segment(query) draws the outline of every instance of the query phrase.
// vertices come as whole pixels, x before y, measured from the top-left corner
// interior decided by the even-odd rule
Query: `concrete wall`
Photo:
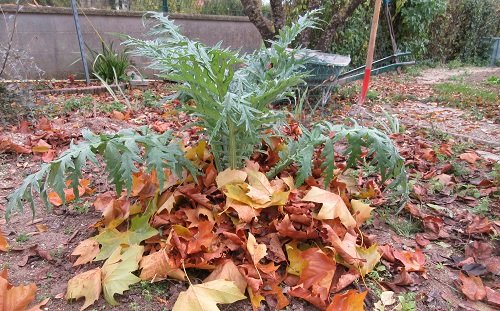
[[[79,57],[79,48],[71,9],[61,8],[33,7],[23,7],[17,18],[17,24],[12,48],[25,50],[33,58],[38,67],[45,71],[43,78],[66,78],[68,74],[75,74],[81,78],[83,70]],[[208,45],[212,45],[220,41],[224,42],[223,46],[248,51],[254,50],[261,45],[261,39],[257,30],[246,17],[173,14],[169,17],[179,24],[184,34],[190,38],[198,40]],[[80,14],[80,21],[85,44],[94,49],[100,50],[100,43],[94,28],[103,36],[106,41],[115,41],[114,46],[118,46],[119,40],[109,33],[119,33],[126,34],[136,37],[142,37],[145,31],[142,18],[144,12],[123,12],[85,9]],[[5,45],[8,41],[9,33],[12,28],[15,12],[15,6],[1,5],[9,26],[7,30],[5,21],[0,21],[0,42]],[[144,67],[144,59],[133,59],[136,66],[140,69]],[[37,78],[33,75],[28,78]]]

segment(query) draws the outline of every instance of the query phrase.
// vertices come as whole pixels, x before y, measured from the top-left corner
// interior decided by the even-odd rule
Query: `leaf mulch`
[[[57,114],[52,118],[40,117],[1,129],[0,136],[0,223],[3,233],[0,237],[0,269],[8,269],[8,281],[14,285],[35,283],[38,288],[36,302],[44,302],[48,310],[79,310],[87,301],[65,302],[69,279],[85,273],[91,278],[112,273],[109,266],[89,262],[106,251],[106,258],[115,258],[109,245],[114,241],[146,240],[141,249],[129,249],[145,255],[140,262],[124,258],[116,258],[130,272],[141,266],[140,274],[129,274],[123,282],[133,284],[137,278],[159,282],[144,281],[132,286],[130,291],[114,296],[119,305],[112,310],[171,310],[180,293],[189,287],[183,268],[193,285],[229,276],[241,289],[247,288],[251,299],[219,306],[221,310],[252,310],[251,304],[262,305],[263,310],[287,307],[293,310],[345,310],[345,302],[352,307],[364,301],[366,310],[484,310],[499,307],[500,248],[498,244],[500,167],[491,156],[496,150],[408,125],[404,133],[392,136],[406,162],[412,186],[411,200],[398,215],[392,200],[384,191],[379,176],[366,165],[343,173],[327,192],[321,189],[322,181],[314,177],[298,188],[292,187],[293,167],[276,180],[267,181],[259,171],[275,155],[271,151],[250,161],[246,169],[229,175],[239,177],[229,182],[224,174],[215,172],[210,155],[204,144],[195,144],[200,138],[199,129],[185,126],[192,118],[175,110],[178,103],[170,102],[155,108],[141,106],[136,111],[84,112],[77,110]],[[52,196],[53,210],[47,212],[39,201],[34,220],[29,213],[14,215],[10,223],[5,223],[2,215],[8,194],[20,184],[24,176],[37,170],[41,163],[52,160],[66,148],[72,139],[79,140],[80,129],[86,127],[96,132],[108,132],[146,124],[160,132],[175,128],[187,146],[187,157],[198,164],[205,173],[198,183],[183,183],[172,176],[157,200],[158,207],[149,223],[137,216],[138,212],[149,213],[147,203],[159,189],[154,176],[139,172],[134,178],[134,188],[130,199],[115,196],[99,169],[88,171],[81,183],[83,200],[59,207],[58,196]],[[61,105],[70,95],[39,98],[39,105]],[[109,308],[105,300],[94,292],[85,299],[98,299],[91,308]],[[168,93],[163,84],[155,84],[154,89],[158,97]],[[94,100],[112,105],[113,99],[101,94],[95,96]],[[131,97],[140,105],[143,90],[133,90]],[[113,283],[103,283],[114,293],[118,291]],[[351,102],[340,102],[339,113]],[[336,261],[327,255],[337,253]]]

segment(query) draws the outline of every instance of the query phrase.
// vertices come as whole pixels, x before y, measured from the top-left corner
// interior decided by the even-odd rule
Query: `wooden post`
[[[374,14],[372,20],[371,30],[367,55],[365,72],[364,77],[363,84],[360,97],[358,101],[358,105],[362,105],[366,97],[368,90],[370,79],[372,67],[375,45],[377,32],[381,5],[382,0],[376,0],[375,5]]]
[[[85,48],[82,35],[81,32],[79,20],[75,0],[71,0],[71,5],[73,13],[73,17],[74,19],[77,36],[82,62],[84,69],[85,77],[87,85],[91,84],[90,83],[90,79],[87,65],[87,61],[85,52]]]

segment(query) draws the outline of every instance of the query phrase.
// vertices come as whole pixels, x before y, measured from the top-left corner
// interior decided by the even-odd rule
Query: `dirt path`
[[[373,87],[380,95],[383,106],[399,118],[403,123],[440,132],[482,144],[487,144],[495,148],[500,148],[500,125],[496,115],[500,108],[500,86],[485,84],[486,79],[492,76],[500,77],[500,68],[486,68],[469,67],[457,69],[435,68],[425,70],[417,77],[390,75],[375,77]],[[488,93],[497,94],[497,101],[486,104],[482,103],[480,98],[470,97],[468,102],[464,102],[463,107],[454,107],[444,102],[440,93],[434,88],[439,84],[443,84],[451,89],[455,84],[462,88],[462,85],[468,86],[472,89],[477,88],[484,88]],[[449,98],[460,100],[460,94],[450,93]]]

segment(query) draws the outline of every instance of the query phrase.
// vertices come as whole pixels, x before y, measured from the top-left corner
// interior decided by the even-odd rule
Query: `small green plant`
[[[422,230],[421,224],[410,216],[407,218],[404,216],[398,215],[394,215],[391,210],[386,209],[382,209],[377,212],[387,225],[388,225],[399,235],[408,238],[410,238]]]
[[[483,197],[479,202],[471,211],[475,214],[483,215],[488,215],[490,212],[490,199],[487,197]]]
[[[472,197],[477,199],[480,198],[481,194],[479,190],[476,186],[469,184],[459,184],[458,186],[457,184],[456,190],[458,194],[459,195],[463,197]]]
[[[378,99],[380,95],[378,92],[371,90],[370,89],[367,93],[366,98],[372,101],[374,101]]]
[[[492,85],[500,85],[500,77],[496,76],[491,76],[486,79],[486,83]]]
[[[493,166],[492,170],[490,174],[490,175],[493,180],[493,184],[494,182],[495,186],[500,186],[500,163],[498,162],[496,162]]]
[[[91,205],[91,203],[86,201],[87,202],[81,202],[81,204],[77,204],[80,202],[74,202],[76,203],[72,206],[72,210],[81,215],[83,214],[87,214]]]
[[[417,310],[416,299],[416,293],[414,292],[407,292],[397,297],[400,303],[401,309],[399,310],[404,311],[415,311]]]
[[[87,96],[80,98],[76,98],[74,97],[65,101],[63,105],[63,112],[66,113],[79,110],[84,111],[84,112],[89,111],[92,109],[92,105],[93,99],[91,96]]]
[[[435,264],[435,269],[439,270],[443,270],[445,266],[444,265],[442,262],[439,262]]]
[[[98,108],[101,112],[106,113],[111,113],[114,111],[122,112],[126,110],[126,106],[123,104],[117,101],[115,101],[110,104],[103,104],[98,106]]]
[[[368,272],[368,277],[378,282],[380,282],[384,280],[384,279],[388,274],[388,272],[385,266],[381,264],[378,264],[369,274]]]
[[[16,242],[21,243],[27,242],[29,240],[29,236],[25,233],[23,233],[19,234],[16,238]]]
[[[142,97],[142,102],[143,106],[148,107],[157,107],[158,105],[158,96],[155,95],[153,91],[149,90],[147,90],[143,92]]]
[[[62,246],[58,246],[57,249],[53,249],[49,251],[49,254],[53,257],[59,259],[63,258],[65,250],[66,249]]]
[[[429,185],[429,191],[434,194],[438,193],[444,190],[445,186],[439,179],[435,178],[434,178],[430,180]]]
[[[154,283],[153,283],[149,281],[142,281],[140,284],[142,291],[142,296],[143,294],[145,300],[148,301],[152,301],[154,296],[158,296],[163,294],[165,293],[165,289],[160,286],[165,286],[164,284]]]
[[[92,67],[93,69],[94,75],[103,79],[108,83],[113,82],[116,80],[121,81],[127,80],[126,71],[130,64],[126,51],[119,52],[115,50],[112,43],[107,44],[101,41],[101,50],[100,52],[90,49],[90,53],[93,59],[93,63]]]
[[[452,149],[453,153],[458,154],[460,154],[469,149],[474,149],[476,145],[471,141],[462,141],[460,142],[452,145]]]
[[[464,165],[459,163],[456,161],[452,161],[451,164],[453,169],[452,172],[455,176],[460,177],[468,176],[470,173],[469,169],[464,166]]]

